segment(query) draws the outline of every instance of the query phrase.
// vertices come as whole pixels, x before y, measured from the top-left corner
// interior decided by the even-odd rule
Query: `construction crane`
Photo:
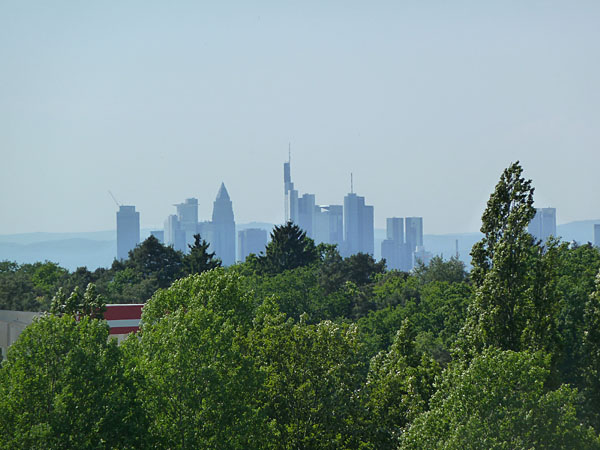
[[[117,206],[120,208],[121,205],[120,204],[110,190],[108,190],[108,192]]]

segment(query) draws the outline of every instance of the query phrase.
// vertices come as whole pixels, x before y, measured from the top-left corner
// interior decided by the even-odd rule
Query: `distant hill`
[[[588,220],[571,222],[557,226],[557,233],[561,238],[562,240],[569,241],[575,241],[581,244],[584,244],[588,242],[594,243],[594,224],[600,224],[600,219],[595,220]]]
[[[0,241],[0,260],[9,260],[21,263],[31,263],[48,260],[56,263],[72,271],[81,266],[86,266],[91,270],[101,267],[110,267],[116,254],[116,240],[107,241],[77,238],[70,239],[57,239],[23,244]]]
[[[91,270],[101,267],[110,267],[116,255],[116,230],[70,233],[27,233],[7,235],[0,235],[0,260],[9,260],[21,263],[30,263],[47,260],[52,261],[72,271],[81,266],[86,266]],[[455,255],[457,239],[459,258],[469,266],[471,246],[481,238],[481,233],[457,233],[441,235],[424,234],[424,247],[434,255],[441,255],[446,259]],[[593,241],[593,224],[600,223],[600,219],[571,222],[557,226],[557,232],[564,241],[576,241],[582,244]],[[381,259],[381,243],[386,237],[385,229],[375,229],[375,258]],[[263,222],[237,224],[236,229],[261,228],[270,232],[275,224]],[[143,228],[140,236],[143,240],[148,237],[152,228]]]

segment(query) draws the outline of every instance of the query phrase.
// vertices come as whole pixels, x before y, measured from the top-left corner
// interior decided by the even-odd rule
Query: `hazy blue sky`
[[[260,2],[54,1],[0,0],[0,233],[40,231],[89,231],[115,228],[115,206],[107,191],[111,190],[121,203],[137,205],[143,226],[158,226],[174,209],[172,205],[192,196],[199,198],[201,219],[209,219],[220,182],[226,182],[238,222],[283,220],[282,165],[292,144],[292,177],[300,192],[315,193],[319,204],[341,203],[349,188],[350,171],[354,173],[355,191],[375,206],[375,224],[381,228],[389,216],[424,216],[426,234],[477,230],[483,207],[503,168],[518,158],[536,187],[536,206],[556,206],[559,222],[600,218],[600,1],[338,1]]]

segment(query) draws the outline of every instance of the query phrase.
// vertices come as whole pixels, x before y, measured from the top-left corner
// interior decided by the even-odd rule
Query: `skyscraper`
[[[291,158],[286,162],[284,164],[284,184],[285,206],[285,222],[290,221],[297,223],[298,217],[298,191],[294,189],[294,184],[291,179]]]
[[[528,232],[534,236],[537,240],[541,240],[544,244],[550,236],[556,236],[556,208],[536,208],[536,214],[528,226]]]
[[[227,266],[235,263],[235,224],[232,203],[224,183],[222,183],[219,190],[213,205],[212,226],[213,230],[212,248],[218,258],[222,260],[223,265]]]
[[[594,244],[596,247],[600,247],[600,224],[595,224],[594,227]]]
[[[374,255],[374,226],[373,219],[374,211],[373,206],[365,205],[365,201],[364,197],[358,196],[351,191],[344,199],[344,241],[343,256],[349,256],[360,252]]]
[[[122,260],[128,258],[128,252],[136,247],[140,241],[140,225],[139,212],[135,212],[135,206],[129,206],[121,205],[118,212],[116,213],[117,225],[117,259]]]
[[[164,244],[172,247],[176,250],[184,252],[186,251],[186,247],[185,232],[181,228],[179,220],[177,215],[169,215],[164,223]]]
[[[314,239],[314,235],[313,231],[315,218],[315,194],[305,194],[300,198],[298,200],[298,211],[297,220],[294,222],[303,230],[307,232],[307,236]]]
[[[339,251],[342,251],[344,238],[343,219],[343,205],[323,205],[321,206],[315,206],[314,228],[313,231],[314,236],[313,238],[317,244],[322,243],[337,245]]]
[[[193,245],[194,241],[194,236],[197,232],[198,216],[198,200],[195,198],[187,198],[184,203],[182,203],[175,205],[177,209],[177,219],[178,219],[180,228],[184,235],[185,246],[185,251],[188,252],[188,245]]]
[[[393,218],[386,218],[386,239],[396,241],[400,243],[404,243],[404,219],[395,217]]]
[[[417,247],[423,247],[423,217],[406,217],[405,222],[406,229],[405,234],[405,240],[409,247],[412,253],[415,251]]]
[[[387,268],[391,270],[402,270],[402,253],[404,246],[404,219],[400,218],[386,218],[386,238],[381,245],[381,257],[386,260]]]
[[[238,231],[238,261],[244,262],[249,254],[254,253],[252,254],[258,255],[262,252],[264,252],[267,244],[267,230],[256,228],[250,228]]]

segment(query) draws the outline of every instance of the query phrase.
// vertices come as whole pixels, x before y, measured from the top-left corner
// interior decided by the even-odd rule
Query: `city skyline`
[[[468,1],[446,4],[377,1],[373,3],[337,2],[275,5],[261,1],[250,4],[150,4],[138,0],[110,5],[66,1],[52,5],[36,0],[29,2],[5,2],[0,5],[0,99],[0,234],[103,230],[114,229],[112,191],[119,202],[141,210],[142,226],[158,228],[172,211],[172,203],[193,196],[198,199],[199,216],[210,217],[215,188],[223,180],[236,204],[236,220],[242,223],[257,221],[282,223],[280,168],[291,142],[295,182],[317,196],[321,205],[336,205],[349,190],[351,172],[356,190],[375,206],[374,226],[384,229],[386,217],[420,216],[432,234],[478,231],[485,204],[504,168],[518,159],[535,188],[536,207],[556,207],[558,224],[600,217],[600,179],[597,175],[600,109],[600,60],[589,57],[600,52],[600,3],[592,1],[504,2],[496,3]]]

